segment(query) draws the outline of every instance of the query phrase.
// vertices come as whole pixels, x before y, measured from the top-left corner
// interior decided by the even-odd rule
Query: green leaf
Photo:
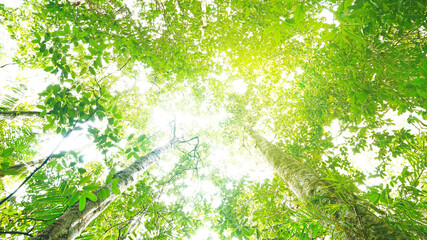
[[[73,157],[77,159],[78,158],[78,154],[74,151],[72,150],[68,152],[73,156]]]
[[[106,197],[105,193],[104,192],[104,188],[101,188],[98,193],[98,196],[100,200],[104,200]]]
[[[139,155],[135,152],[130,153],[132,154],[132,155],[135,159],[139,159]]]
[[[413,82],[414,85],[427,85],[427,78],[422,78],[418,77],[414,79]]]
[[[95,66],[93,67],[102,67],[102,63],[101,58],[99,55],[98,58],[95,60],[93,65]]]
[[[425,78],[423,79],[427,81],[426,79],[427,79],[427,60],[422,61],[424,62],[419,66],[420,73],[425,77]]]
[[[380,193],[375,193],[376,192],[372,193],[369,193],[364,196],[367,197],[371,203],[375,204],[378,203],[379,200],[381,195]]]
[[[100,188],[99,195],[98,193],[100,199],[102,200],[108,198],[110,195],[110,190],[107,188],[102,188],[101,190]]]
[[[347,30],[344,30],[344,31],[347,35],[351,39],[364,45],[368,44],[367,43],[366,40],[365,40],[360,36],[356,34],[351,31]]]
[[[43,105],[36,105],[36,107],[40,109],[44,110],[47,108]]]
[[[87,198],[94,202],[95,202],[99,199],[97,197],[94,193],[90,192],[86,192],[85,195]]]
[[[91,54],[92,55],[96,55],[97,54],[97,50],[94,48],[91,47],[89,48],[88,49]]]
[[[80,75],[82,75],[87,72],[87,67],[83,67],[80,72]]]
[[[115,185],[113,186],[117,185],[117,184],[119,180],[118,178],[114,178],[112,181],[112,185]]]
[[[140,142],[144,141],[146,139],[146,135],[144,134],[140,136],[139,136],[137,141]]]
[[[20,170],[7,169],[3,169],[2,172],[4,175],[17,175],[21,173],[22,171],[22,169]]]
[[[114,175],[113,171],[110,171],[110,172],[107,177],[106,180],[106,184],[110,183]]]
[[[120,193],[120,189],[116,186],[112,185],[112,192],[117,195],[121,194]]]
[[[304,5],[301,4],[297,5],[294,13],[294,18],[296,23],[300,23],[304,18],[304,11],[303,6]]]
[[[91,180],[91,176],[90,175],[83,177],[80,181],[80,185],[83,185]]]
[[[85,187],[84,185],[83,190],[88,191],[93,191],[99,188],[100,187],[96,184],[91,184],[86,186]]]
[[[40,113],[40,117],[42,117],[46,116],[47,112],[48,111],[44,110]]]
[[[40,45],[40,52],[43,53],[46,49],[46,45],[42,43]]]
[[[44,68],[44,71],[49,72],[50,72],[56,67],[52,66],[47,66],[49,67]]]
[[[360,103],[364,103],[368,97],[368,94],[364,92],[357,92],[356,95],[358,99],[358,100]]]
[[[0,165],[3,169],[5,169],[9,167],[10,163],[8,162],[2,162]]]
[[[90,65],[89,70],[93,75],[96,75],[96,73],[93,67],[92,68]]]
[[[69,34],[70,32],[70,26],[68,23],[65,25],[64,32],[65,34]]]
[[[146,152],[147,150],[146,144],[142,144],[140,147],[143,152]]]
[[[79,199],[79,211],[83,211],[85,207],[86,203],[86,197],[85,195],[81,195]]]
[[[8,157],[13,153],[14,149],[15,148],[6,148],[0,155],[0,157]]]
[[[115,142],[119,142],[121,140],[119,139],[112,134],[111,132],[109,135],[110,139],[111,139]]]
[[[133,140],[134,135],[135,134],[130,134],[127,140],[130,141],[132,138]]]
[[[75,194],[74,192],[68,200],[66,204],[69,206],[71,206],[75,204],[79,199],[79,192],[75,192]]]
[[[274,38],[274,39],[276,43],[280,43],[281,37],[281,32],[278,30],[276,30],[276,32],[275,30],[273,34]]]
[[[83,168],[78,168],[78,172],[81,174],[87,173],[85,172],[87,171]]]
[[[328,32],[323,35],[321,39],[324,41],[327,41],[334,40],[337,34],[335,33],[337,32],[332,31],[330,32]]]

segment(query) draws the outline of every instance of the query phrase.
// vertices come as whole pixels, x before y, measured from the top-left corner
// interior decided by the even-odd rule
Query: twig
[[[18,63],[13,62],[12,63],[8,63],[1,66],[0,65],[0,69],[10,65],[14,65]]]
[[[33,235],[25,232],[11,231],[9,232],[0,232],[0,234],[12,234],[19,235],[23,235],[31,237],[33,237]]]
[[[31,172],[21,184],[10,194],[5,198],[0,201],[0,205],[1,205],[10,199],[22,186],[32,178],[35,173],[36,173],[46,165],[50,160],[53,156],[54,154],[61,145],[75,129],[79,121],[77,120],[72,127],[65,135],[63,138],[57,145],[50,154],[43,162],[41,165]],[[83,123],[83,124],[87,122],[98,110],[97,108]],[[99,99],[98,97],[97,101]]]
[[[159,129],[157,132],[151,135],[146,139],[144,140],[147,141],[158,134],[160,131]]]
[[[129,58],[124,65],[123,65],[117,70],[108,74],[100,79],[99,82],[100,82],[107,78],[113,74],[117,72],[122,70],[131,60],[133,58]]]

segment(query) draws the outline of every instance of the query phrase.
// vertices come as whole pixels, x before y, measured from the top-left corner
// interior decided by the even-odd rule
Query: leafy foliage
[[[347,1],[242,1],[238,0],[198,1],[137,1],[130,7],[122,1],[50,1],[28,1],[16,10],[0,5],[0,20],[19,47],[14,62],[21,66],[50,73],[53,80],[34,102],[22,103],[24,92],[40,79],[30,79],[29,84],[19,83],[2,96],[0,111],[40,110],[39,119],[0,120],[1,196],[7,196],[6,188],[23,179],[25,171],[40,165],[34,159],[42,138],[51,135],[60,135],[66,140],[72,134],[84,136],[94,156],[83,149],[69,149],[51,154],[45,161],[46,165],[31,177],[24,192],[1,206],[0,233],[17,232],[25,236],[37,235],[76,203],[82,212],[90,202],[98,202],[114,195],[120,196],[81,232],[80,239],[117,239],[136,238],[183,239],[197,233],[196,228],[209,228],[221,239],[292,239],[339,238],[346,219],[341,222],[330,221],[296,198],[288,188],[287,181],[276,176],[260,181],[244,178],[237,180],[218,174],[214,162],[205,161],[200,152],[207,155],[215,152],[209,147],[230,144],[229,149],[237,155],[244,150],[231,147],[236,143],[247,147],[247,133],[242,126],[250,126],[275,137],[274,144],[328,181],[340,200],[363,199],[356,204],[329,204],[326,212],[334,215],[349,206],[363,205],[394,228],[401,230],[410,238],[427,238],[426,159],[427,82],[426,39],[426,1],[361,0]],[[143,155],[148,154],[161,138],[149,125],[150,119],[160,107],[189,111],[193,114],[226,112],[226,119],[221,122],[222,132],[186,129],[199,137],[180,144],[197,142],[193,149],[178,148],[183,153],[162,160],[172,166],[166,174],[161,166],[141,175],[134,186],[121,192],[115,174]],[[183,193],[192,186],[187,181],[212,183],[219,206],[205,193],[194,193],[191,198]],[[361,167],[369,155],[372,166],[370,171]],[[405,120],[404,126],[396,126],[399,117]]]

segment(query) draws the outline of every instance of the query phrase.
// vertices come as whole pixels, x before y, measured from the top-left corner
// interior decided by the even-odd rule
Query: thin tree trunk
[[[40,111],[0,111],[0,120],[6,119],[25,118],[39,118],[41,113]]]
[[[131,219],[128,227],[126,231],[123,235],[119,236],[118,240],[125,240],[133,233],[135,228],[141,223],[141,221],[145,214],[145,211],[142,211],[142,212],[138,214]]]
[[[81,233],[91,222],[95,218],[106,209],[113,200],[118,197],[118,195],[112,194],[104,200],[99,199],[95,202],[88,200],[83,211],[79,211],[79,204],[78,202],[65,211],[59,218],[45,229],[32,238],[30,239],[39,240],[69,240],[74,239],[80,235]],[[134,185],[138,176],[148,168],[159,160],[161,156],[169,150],[175,147],[178,142],[179,141],[175,138],[165,145],[154,150],[138,159],[126,168],[114,175],[113,179],[119,179],[117,185],[121,192],[125,191],[130,186]],[[109,188],[111,193],[111,183],[102,187],[103,188]],[[99,190],[93,192],[98,195]]]
[[[322,221],[329,228],[331,224],[337,230],[341,231],[343,239],[354,240],[364,239],[375,240],[387,240],[392,239],[396,240],[407,239],[409,238],[403,233],[372,213],[368,208],[362,205],[362,201],[352,194],[341,196],[336,192],[333,186],[316,173],[309,167],[300,161],[282,151],[276,146],[268,141],[252,129],[248,129],[251,136],[255,141],[257,147],[263,154],[279,176],[286,182],[291,191],[295,194],[297,198],[306,203],[307,207],[315,214],[321,215]],[[335,206],[339,206],[338,211],[331,211]],[[327,221],[328,217],[331,221]]]
[[[29,161],[31,162],[22,163],[12,166],[9,167],[5,169],[0,169],[0,179],[8,175],[16,175],[21,173],[27,169],[28,168],[36,167],[37,166],[41,164],[45,159],[38,159],[40,160]]]

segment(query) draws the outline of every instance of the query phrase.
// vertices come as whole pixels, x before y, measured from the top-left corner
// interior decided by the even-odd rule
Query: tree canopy
[[[2,77],[0,101],[0,238],[11,239],[335,239],[427,239],[427,39],[427,6],[424,0],[332,0],[328,1],[228,0],[27,0],[15,7],[0,3],[0,73]]]

